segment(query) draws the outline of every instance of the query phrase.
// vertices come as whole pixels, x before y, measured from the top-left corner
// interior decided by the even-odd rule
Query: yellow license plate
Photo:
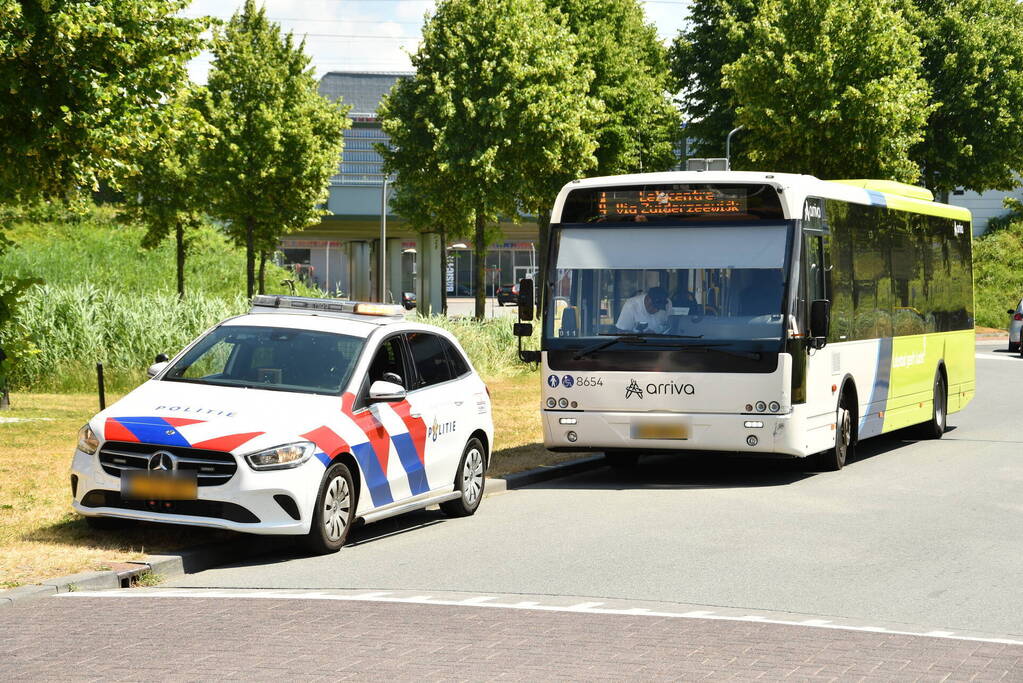
[[[632,425],[632,438],[637,439],[687,439],[687,433],[684,425],[675,423],[642,423]]]
[[[129,499],[156,500],[193,500],[197,498],[197,483],[194,473],[184,474],[169,474],[138,472],[123,472],[122,477],[122,496]]]

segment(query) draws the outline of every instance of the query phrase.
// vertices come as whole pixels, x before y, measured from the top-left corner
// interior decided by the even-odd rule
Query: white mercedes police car
[[[171,360],[150,367],[151,379],[102,412],[81,429],[71,469],[72,506],[95,527],[107,527],[123,518],[224,528],[262,534],[305,535],[310,551],[324,553],[339,550],[355,522],[368,522],[437,504],[450,516],[472,515],[479,505],[494,439],[489,393],[455,338],[440,328],[405,321],[398,306],[285,296],[256,296],[250,313],[226,320],[204,334]]]

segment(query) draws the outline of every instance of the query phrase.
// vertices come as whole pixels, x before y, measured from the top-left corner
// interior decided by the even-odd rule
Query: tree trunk
[[[247,296],[250,300],[253,296],[255,287],[254,268],[254,241],[255,221],[251,217],[246,219],[246,276]]]
[[[185,294],[184,273],[186,256],[183,224],[180,221],[175,224],[176,248],[177,284],[177,289],[179,300],[184,300]]]
[[[486,293],[485,284],[486,243],[484,214],[481,210],[477,210],[475,221],[475,295],[475,318],[481,320],[485,318]]]
[[[546,283],[548,279],[548,269],[550,265],[547,261],[550,243],[550,210],[544,209],[539,212],[538,219],[537,271],[534,277],[534,288],[538,318],[543,314],[546,292]]]
[[[261,250],[259,253],[258,287],[258,294],[265,294],[265,267],[267,259],[267,255],[265,251]]]
[[[441,279],[441,294],[440,311],[442,315],[447,315],[447,279],[448,257],[448,251],[446,245],[446,231],[444,227],[441,227],[440,232],[441,254],[441,271],[440,275]]]

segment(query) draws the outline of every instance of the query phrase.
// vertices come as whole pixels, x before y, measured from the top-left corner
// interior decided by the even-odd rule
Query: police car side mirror
[[[377,380],[372,383],[369,390],[368,400],[370,403],[383,402],[397,402],[406,399],[406,391],[401,385],[381,380]]]
[[[151,378],[154,377],[163,371],[167,366],[169,364],[168,361],[162,361],[152,364],[147,370],[147,376]]]

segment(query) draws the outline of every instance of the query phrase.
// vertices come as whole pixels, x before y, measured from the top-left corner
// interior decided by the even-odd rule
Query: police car
[[[405,321],[399,306],[282,296],[256,296],[250,313],[219,323],[169,361],[150,366],[151,379],[96,416],[81,429],[70,476],[74,508],[96,528],[110,527],[124,518],[222,528],[262,534],[304,535],[311,552],[326,553],[340,549],[354,523],[366,523],[437,504],[450,516],[472,516],[480,503],[494,440],[490,395],[455,338],[440,328]]]

